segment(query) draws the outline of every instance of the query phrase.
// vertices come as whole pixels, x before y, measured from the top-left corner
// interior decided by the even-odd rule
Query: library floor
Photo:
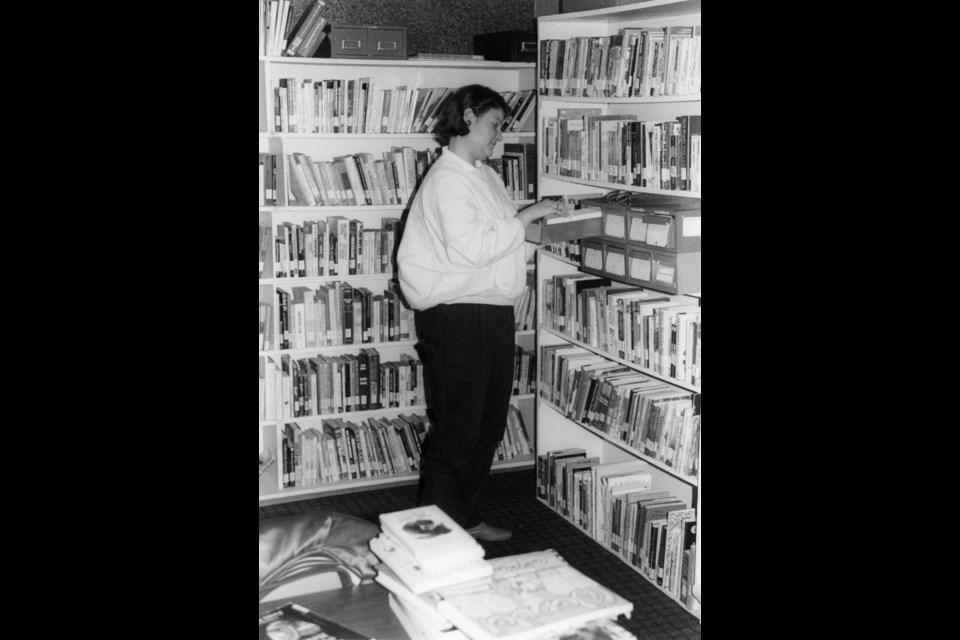
[[[552,548],[579,570],[634,603],[632,619],[619,622],[641,640],[701,639],[701,626],[699,621],[630,568],[537,500],[535,470],[527,470],[495,474],[490,477],[481,509],[489,522],[512,530],[514,534],[511,540],[503,542],[482,542],[489,558],[498,557]],[[261,519],[321,508],[350,514],[377,524],[379,514],[415,506],[416,486],[410,485],[263,507],[258,510]]]

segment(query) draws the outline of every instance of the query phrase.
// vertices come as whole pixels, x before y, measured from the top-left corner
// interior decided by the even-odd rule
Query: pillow
[[[379,561],[369,550],[369,540],[379,534],[379,527],[367,521],[348,515],[335,512],[315,511],[259,521],[259,569],[260,599],[278,587],[311,575],[328,572],[336,572],[343,586],[371,581],[376,574],[374,566]]]

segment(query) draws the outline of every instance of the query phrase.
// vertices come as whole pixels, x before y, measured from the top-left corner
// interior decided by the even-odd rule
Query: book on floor
[[[483,558],[485,553],[483,547],[447,514],[434,504],[383,514],[379,518],[382,530],[390,535],[393,540],[404,547],[420,564],[426,571],[437,571]]]
[[[374,640],[367,636],[357,632],[324,617],[304,607],[294,603],[288,603],[282,607],[273,610],[259,617],[259,640],[275,640],[279,638],[298,638],[302,640]]]
[[[534,640],[550,632],[563,632],[599,619],[614,619],[621,614],[629,616],[633,609],[633,604],[570,565],[553,549],[488,560],[495,568],[490,582],[460,585],[449,590],[440,589],[435,592],[441,597],[436,610],[473,640]]]
[[[369,542],[370,549],[392,572],[399,580],[415,594],[420,594],[438,588],[488,577],[492,574],[493,569],[489,562],[480,557],[448,565],[440,569],[428,569],[393,538],[391,534],[383,532]],[[384,579],[389,580],[390,575]]]

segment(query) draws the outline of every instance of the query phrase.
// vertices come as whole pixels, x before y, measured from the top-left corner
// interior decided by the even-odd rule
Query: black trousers
[[[438,306],[416,314],[419,357],[424,364],[428,411],[432,427],[424,452],[418,500],[419,505],[435,504],[466,529],[482,523],[479,500],[498,446],[504,435],[513,383],[515,356],[515,320],[513,307],[472,304]]]

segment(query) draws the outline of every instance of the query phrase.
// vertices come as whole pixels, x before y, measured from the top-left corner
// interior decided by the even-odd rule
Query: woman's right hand
[[[562,215],[567,215],[569,210],[569,205],[562,200],[543,200],[527,207],[517,214],[517,218],[521,221],[525,228],[535,221],[554,213]]]

